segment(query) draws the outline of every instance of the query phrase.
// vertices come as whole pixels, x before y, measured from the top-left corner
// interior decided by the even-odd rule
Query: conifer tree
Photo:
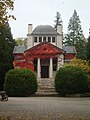
[[[89,62],[90,65],[90,31],[89,34],[87,45],[87,59]],[[89,30],[90,30],[90,29],[89,28]]]
[[[57,30],[57,25],[61,25],[60,24],[62,25],[62,21],[61,16],[59,12],[57,12],[55,18],[54,22],[55,22],[54,28]]]
[[[7,71],[11,69],[13,65],[12,62],[13,64],[13,50],[15,43],[15,41],[12,36],[11,31],[11,27],[10,29],[8,22],[7,24],[1,25],[0,28],[0,89],[3,89],[4,77]]]
[[[68,32],[65,37],[65,41],[64,44],[68,46],[75,46],[77,53],[77,58],[84,59],[86,59],[86,41],[84,36],[83,33],[81,26],[81,22],[78,15],[77,14],[76,10],[74,10],[74,12],[72,16],[69,21],[68,28]]]

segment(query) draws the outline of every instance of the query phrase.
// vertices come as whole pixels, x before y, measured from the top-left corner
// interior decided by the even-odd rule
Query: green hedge
[[[66,96],[64,95],[66,94],[81,93],[86,92],[88,87],[88,78],[86,74],[83,70],[78,67],[72,66],[65,66],[67,67],[63,67],[58,70],[55,77],[55,87],[56,91],[62,95],[62,96]]]
[[[90,93],[90,75],[88,75],[88,91],[86,92]]]
[[[23,68],[24,69],[18,68],[20,69],[15,69],[11,70],[7,73],[5,77],[5,81],[4,88],[8,95],[11,96],[29,96],[33,94],[37,91],[37,81],[35,73],[34,73],[30,70]]]

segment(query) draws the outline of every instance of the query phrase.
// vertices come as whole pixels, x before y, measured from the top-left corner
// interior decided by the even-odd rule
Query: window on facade
[[[46,42],[46,37],[43,37],[43,42]]]
[[[52,37],[52,42],[55,42],[55,37]]]
[[[42,42],[42,37],[39,37],[39,42]]]
[[[48,37],[48,42],[51,42],[51,37]]]
[[[37,37],[34,37],[34,42],[37,42]]]

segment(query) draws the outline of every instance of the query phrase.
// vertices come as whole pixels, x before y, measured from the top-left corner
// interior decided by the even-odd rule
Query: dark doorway
[[[41,66],[41,78],[49,78],[49,66]]]

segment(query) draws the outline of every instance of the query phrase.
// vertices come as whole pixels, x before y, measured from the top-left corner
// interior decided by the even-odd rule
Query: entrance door
[[[41,78],[49,78],[49,66],[41,66]]]

